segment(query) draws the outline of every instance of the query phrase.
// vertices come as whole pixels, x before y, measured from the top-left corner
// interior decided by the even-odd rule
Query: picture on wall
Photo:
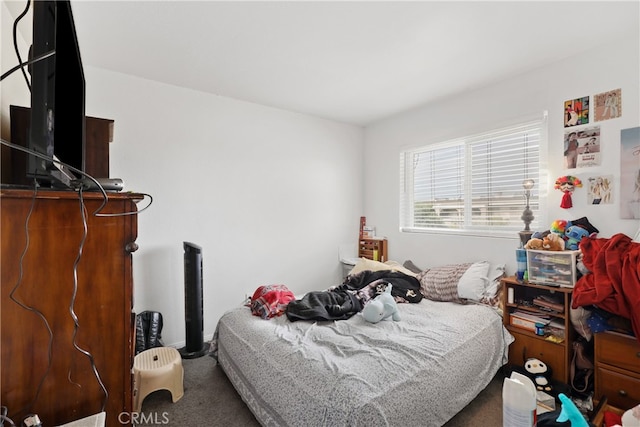
[[[605,204],[613,204],[613,175],[603,175],[601,176],[590,177],[587,179],[588,185],[588,204],[596,205]]]
[[[600,126],[594,126],[577,131],[577,140],[578,144],[577,151],[577,163],[576,165],[578,168],[585,167],[599,166],[601,164],[600,141]]]
[[[593,104],[594,102],[594,121],[601,121],[616,118],[621,116],[622,112],[621,89],[614,90],[594,95]]]
[[[565,131],[564,140],[564,165],[566,169],[573,169],[577,167],[588,167],[600,165],[600,126],[594,126],[578,130],[573,130]]]
[[[640,127],[621,129],[621,152],[620,185],[620,217],[623,219],[640,219]]]
[[[564,102],[564,126],[568,127],[586,124],[589,123],[589,96],[566,101]]]

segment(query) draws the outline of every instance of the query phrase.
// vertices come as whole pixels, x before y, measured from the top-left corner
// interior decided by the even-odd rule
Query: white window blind
[[[401,231],[444,230],[488,232],[516,232],[522,230],[524,226],[521,216],[525,207],[524,189],[522,184],[525,179],[532,179],[540,185],[540,148],[545,120],[535,121],[491,132],[409,150],[401,152],[401,196],[400,217]],[[538,191],[533,191],[529,202],[535,218],[530,228],[537,229],[539,205]]]

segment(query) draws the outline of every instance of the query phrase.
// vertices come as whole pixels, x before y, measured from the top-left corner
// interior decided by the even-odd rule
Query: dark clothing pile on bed
[[[420,282],[414,277],[401,272],[387,270],[377,271],[370,271],[366,270],[356,274],[347,276],[342,285],[335,288],[340,290],[359,291],[360,299],[364,300],[365,304],[371,298],[383,292],[385,288],[377,289],[377,285],[381,283],[390,283],[393,285],[391,293],[397,303],[417,303],[421,301],[423,297],[420,291]],[[365,291],[367,295],[364,295]]]
[[[298,300],[292,301],[287,305],[286,312],[287,317],[290,321],[305,320],[344,320],[350,318],[364,308],[354,294],[346,291],[313,291],[308,293],[302,298]]]
[[[287,305],[286,312],[287,317],[290,321],[305,320],[345,320],[360,312],[369,301],[386,289],[387,284],[392,284],[392,294],[397,302],[407,302],[416,303],[421,301],[420,284],[416,278],[400,272],[386,271],[371,272],[367,270],[354,275],[348,276],[343,284],[325,291],[315,291],[307,293],[303,298],[291,302]]]

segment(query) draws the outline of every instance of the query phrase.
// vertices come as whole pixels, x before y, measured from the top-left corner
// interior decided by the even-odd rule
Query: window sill
[[[501,239],[512,240],[519,240],[519,231],[507,231],[485,230],[463,230],[441,229],[426,229],[422,228],[400,227],[399,232],[405,234],[421,234],[444,235],[452,235],[464,237],[477,237]]]

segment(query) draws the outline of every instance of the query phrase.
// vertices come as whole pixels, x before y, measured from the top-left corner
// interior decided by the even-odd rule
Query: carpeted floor
[[[233,387],[223,371],[209,355],[198,358],[182,360],[185,372],[184,383],[184,395],[177,403],[172,403],[170,392],[163,390],[152,393],[144,401],[138,425],[159,425],[180,427],[197,426],[253,427],[259,424]],[[502,387],[503,377],[499,372],[485,390],[481,392],[475,400],[446,424],[445,427],[481,427],[502,426]]]

